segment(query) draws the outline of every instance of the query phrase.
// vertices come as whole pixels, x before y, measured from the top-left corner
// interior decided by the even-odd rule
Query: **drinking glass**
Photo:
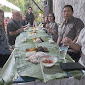
[[[59,55],[60,59],[66,60],[65,59],[67,53],[68,47],[63,45],[59,47]],[[65,62],[66,62],[66,61],[65,60]]]

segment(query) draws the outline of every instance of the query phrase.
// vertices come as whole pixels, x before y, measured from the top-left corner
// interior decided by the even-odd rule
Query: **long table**
[[[23,81],[23,85],[24,85],[24,81],[25,82],[28,82],[27,85],[53,85],[51,84],[56,85],[84,85],[85,79],[82,72],[78,71],[78,70],[67,72],[63,71],[60,67],[60,65],[59,67],[60,62],[64,62],[65,61],[61,61],[59,57],[59,48],[56,44],[55,42],[51,43],[49,43],[49,39],[50,39],[49,35],[42,30],[42,28],[38,27],[35,29],[31,28],[28,30],[24,30],[26,31],[22,33],[17,37],[15,45],[15,49],[14,50],[10,56],[10,57],[3,68],[0,73],[0,85],[5,85],[3,84],[9,85],[14,82],[15,83],[20,83],[18,82],[22,83]],[[45,47],[50,51],[47,53],[45,53],[49,55],[56,56],[58,60],[58,62],[51,68],[46,68],[42,65],[38,64],[34,64],[25,60],[26,56],[25,57],[26,49],[27,48],[34,48],[41,46]],[[41,37],[44,42],[40,43],[35,43],[33,39],[35,38],[33,37]],[[67,55],[66,58],[66,62],[73,62],[71,58]],[[68,74],[68,73],[71,75],[70,77]],[[25,84],[26,85],[26,83]]]

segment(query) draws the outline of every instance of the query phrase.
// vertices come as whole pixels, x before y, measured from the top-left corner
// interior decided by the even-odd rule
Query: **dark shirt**
[[[29,13],[31,14],[27,13],[26,16],[27,23],[30,23],[30,25],[33,25],[34,17],[33,13]]]
[[[26,25],[26,23],[23,19],[22,21],[21,19],[20,24],[21,27]]]
[[[16,21],[12,19],[7,25],[7,31],[8,37],[8,41],[10,45],[14,45],[15,43],[16,38],[19,34],[14,35],[10,35],[9,32],[13,32],[18,30],[19,28],[20,30],[20,26],[19,22],[16,22]]]
[[[3,28],[0,27],[0,54],[4,55],[8,54],[9,56],[10,53],[8,44],[5,33]]]

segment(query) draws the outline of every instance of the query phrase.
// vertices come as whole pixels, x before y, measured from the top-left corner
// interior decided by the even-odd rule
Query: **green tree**
[[[39,16],[41,12],[40,11],[37,6],[36,6],[32,0],[6,0],[17,6],[21,9],[22,14],[26,14],[28,7],[32,7],[35,18],[36,19],[40,20],[38,19],[42,17]],[[43,10],[43,0],[34,0],[42,10]],[[7,12],[14,10],[7,7],[3,6],[2,9],[5,11],[9,11]]]
[[[25,11],[24,0],[6,0],[13,4],[19,7],[20,8],[22,13],[26,12]],[[8,12],[14,9],[11,9],[5,6],[1,7],[1,9],[5,10],[3,11],[8,11]]]
[[[24,8],[25,10],[24,5],[24,0],[6,0],[17,6],[20,8],[22,13],[24,13]]]

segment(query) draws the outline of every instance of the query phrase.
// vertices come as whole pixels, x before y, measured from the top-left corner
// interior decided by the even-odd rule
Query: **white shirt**
[[[77,44],[81,46],[81,58],[80,59],[83,63],[85,66],[85,26],[81,31],[78,38],[77,43]]]

